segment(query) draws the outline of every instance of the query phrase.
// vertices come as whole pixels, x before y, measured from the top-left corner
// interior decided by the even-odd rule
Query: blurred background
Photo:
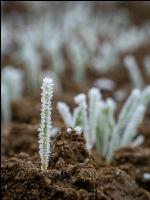
[[[100,1],[76,1],[15,1],[11,2],[7,1],[1,1],[1,64],[2,90],[1,92],[3,113],[5,114],[6,121],[9,121],[10,115],[8,110],[11,106],[10,102],[23,97],[34,98],[39,100],[40,94],[40,87],[41,81],[44,76],[48,76],[54,79],[55,87],[54,93],[57,99],[69,101],[74,95],[80,92],[86,92],[90,87],[95,86],[102,90],[106,96],[112,96],[118,101],[122,101],[133,87],[137,87],[141,89],[146,85],[150,84],[150,2],[146,1],[131,2],[115,1]]]

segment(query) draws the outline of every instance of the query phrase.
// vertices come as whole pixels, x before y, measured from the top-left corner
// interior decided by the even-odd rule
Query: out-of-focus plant
[[[118,65],[119,61],[118,56],[119,58],[118,53],[115,49],[114,45],[113,45],[109,42],[104,42],[103,44],[99,45],[98,52],[96,56],[91,60],[91,63],[94,68],[99,71],[105,72],[107,71],[116,65]]]
[[[134,57],[135,56],[133,56],[129,55],[131,56],[126,56],[124,59],[124,63],[126,68],[127,68],[129,75],[133,85],[133,87],[141,89],[144,87],[144,81],[141,73],[138,67],[138,65]]]
[[[7,66],[3,68],[1,74],[2,83],[6,85],[8,88],[11,100],[13,100],[17,98],[21,97],[23,89],[23,72],[21,70],[17,69],[12,66]]]
[[[135,50],[141,46],[145,44],[150,36],[150,28],[149,23],[145,23],[142,27],[129,26],[129,22],[127,19],[128,23],[120,28],[118,26],[118,30],[116,34],[115,31],[110,31],[110,36],[107,32],[109,29],[106,28],[103,34],[102,35],[106,34],[106,38],[109,35],[109,40],[110,41],[105,41],[100,45],[98,45],[98,53],[91,59],[91,63],[94,68],[99,71],[104,72],[108,71],[108,70],[118,66],[121,63],[120,56],[124,53],[130,52]],[[114,20],[114,28],[116,23]],[[110,24],[111,22],[107,23]],[[105,27],[105,22],[104,25]]]
[[[100,89],[101,90],[113,91],[116,85],[114,81],[110,79],[105,78],[102,78],[98,79],[94,81],[94,85],[95,87]]]
[[[8,87],[4,84],[2,82],[1,89],[1,111],[2,111],[1,113],[2,121],[6,123],[6,122],[10,122],[11,120],[12,115],[11,110],[11,102],[9,94]]]
[[[80,42],[82,41],[74,40],[70,42],[70,45],[68,45],[68,51],[67,51],[70,57],[70,59],[73,64],[73,76],[75,81],[77,82],[81,82],[85,80],[86,76],[86,65],[89,57],[88,54],[87,50],[84,46],[83,43]]]
[[[144,65],[146,73],[150,76],[150,56],[145,56],[144,61]]]
[[[26,80],[27,86],[30,92],[35,96],[38,94],[39,94],[39,79],[41,68],[41,58],[37,51],[33,45],[32,42],[30,43],[27,41],[25,44],[26,39],[24,42],[25,43],[23,47],[20,51],[16,52],[15,57],[18,60],[19,64],[23,64],[25,68],[26,76]]]
[[[51,60],[51,69],[58,75],[62,73],[64,69],[65,65],[63,56],[61,51],[62,49],[61,50],[63,43],[62,45],[63,34],[61,34],[61,36],[59,31],[54,29],[53,32],[51,29],[49,33],[45,26],[45,28],[46,30],[44,31],[48,32],[49,36],[45,37],[43,47],[43,49],[45,49]]]
[[[1,90],[1,97],[2,103],[1,101],[2,114],[2,118],[4,122],[9,122],[11,119],[11,103],[12,101],[17,99],[21,97],[22,96],[23,88],[23,73],[22,71],[17,69],[12,66],[6,66],[6,67],[2,69],[1,76],[1,81],[2,85]]]
[[[150,85],[146,86],[146,87],[142,92],[140,103],[144,104],[145,107],[149,106],[150,100]]]
[[[147,86],[142,92],[138,89],[134,89],[126,101],[121,111],[120,112],[117,123],[116,124],[112,133],[112,138],[110,143],[109,150],[107,156],[108,159],[110,159],[113,153],[113,151],[119,147],[127,145],[131,143],[136,136],[137,135],[137,131],[138,125],[142,122],[144,115],[145,112],[149,103],[150,103],[150,86]]]
[[[11,27],[6,23],[2,22],[1,25],[1,52],[2,56],[9,53],[11,48],[12,42]]]
[[[10,54],[13,58],[17,50],[22,53],[16,59],[16,61],[23,60],[28,75],[28,80],[34,74],[35,74],[31,81],[27,81],[32,83],[33,94],[39,87],[37,83],[39,71],[39,65],[41,68],[41,58],[43,54],[48,58],[49,65],[54,72],[61,75],[65,67],[64,52],[68,54],[74,67],[74,77],[77,82],[84,80],[86,68],[90,66],[102,72],[105,72],[113,67],[119,66],[120,62],[120,56],[124,53],[131,52],[147,42],[149,37],[149,22],[139,27],[133,26],[127,9],[120,8],[119,11],[116,3],[109,9],[103,9],[99,8],[101,12],[93,12],[95,8],[95,2],[89,2],[85,4],[84,2],[73,2],[67,3],[63,2],[61,7],[54,3],[48,2],[44,4],[24,3],[28,9],[27,15],[28,23],[22,23],[25,22],[21,18],[14,17],[8,20],[8,22],[15,23],[16,18],[17,18],[17,26],[8,26],[10,25],[3,16],[2,37],[2,50],[4,53],[9,51],[14,46],[18,47]],[[13,45],[14,42],[17,45]]]
[[[73,114],[70,113],[69,108],[64,102],[58,102],[57,107],[60,114],[65,123],[66,126],[70,127],[74,127],[78,126],[81,127],[84,133],[87,144],[86,144],[88,149],[92,148],[93,144],[96,143],[96,147],[97,151],[103,155],[107,160],[110,160],[113,154],[114,150],[120,147],[132,144],[137,135],[137,130],[138,126],[141,122],[144,116],[145,111],[150,101],[150,87],[148,86],[141,92],[140,90],[136,89],[133,90],[125,103],[119,115],[117,122],[115,121],[114,114],[116,104],[112,98],[107,98],[106,101],[101,99],[101,94],[97,88],[93,88],[88,92],[89,106],[87,105],[86,98],[85,94],[80,94],[75,97],[75,102],[78,106],[73,110]],[[134,145],[139,143],[137,140],[136,143],[134,141]]]

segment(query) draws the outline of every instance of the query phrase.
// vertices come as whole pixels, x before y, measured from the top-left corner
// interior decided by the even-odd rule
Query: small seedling
[[[113,154],[114,150],[120,147],[125,146],[133,143],[135,145],[141,142],[141,138],[139,142],[136,137],[135,142],[134,139],[137,135],[137,129],[138,125],[142,122],[143,117],[147,107],[150,101],[150,86],[147,86],[142,93],[139,89],[134,89],[131,93],[124,105],[119,115],[117,122],[115,120],[114,115],[115,107],[116,109],[116,104],[112,98],[107,98],[106,101],[101,99],[101,94],[97,88],[92,88],[88,93],[89,105],[87,105],[86,98],[86,94],[81,94],[77,95],[74,99],[78,107],[74,108],[73,114],[71,114],[69,108],[66,104],[62,102],[58,102],[57,109],[58,107],[59,112],[67,127],[74,127],[79,126],[83,131],[85,136],[87,149],[88,147],[89,151],[95,143],[96,144],[96,148],[98,152],[102,154],[109,162]]]
[[[146,56],[144,59],[144,63],[145,71],[150,77],[150,56]]]
[[[52,128],[51,111],[52,110],[51,101],[53,94],[53,80],[49,78],[44,78],[43,81],[41,89],[42,89],[41,98],[41,121],[39,131],[39,153],[41,160],[41,169],[42,171],[46,171],[47,168],[49,163],[50,151],[50,139]]]
[[[2,121],[6,123],[10,122],[12,117],[11,108],[11,101],[9,93],[8,88],[5,84],[2,83],[1,88],[1,111],[2,111],[1,115],[2,117]]]
[[[41,60],[39,55],[35,48],[32,44],[28,43],[27,43],[23,45],[22,49],[23,50],[19,52],[18,55],[17,55],[20,60],[20,63],[24,63],[23,64],[25,67],[26,76],[27,86],[29,90],[33,95],[37,95],[39,92],[39,79],[41,68]]]
[[[86,69],[86,65],[89,55],[88,57],[87,51],[83,46],[78,40],[74,40],[71,42],[70,43],[68,47],[68,52],[70,59],[73,63],[73,76],[75,81],[77,82],[81,82],[85,80],[86,74],[85,75]]]
[[[134,57],[132,56],[126,56],[124,60],[125,67],[126,67],[129,73],[133,86],[133,87],[141,89],[144,87],[144,81],[141,73],[138,66],[136,61]]]
[[[2,120],[5,122],[10,122],[11,120],[12,113],[11,112],[11,103],[12,101],[17,99],[21,97],[22,96],[23,88],[23,75],[22,71],[17,69],[12,66],[6,66],[3,70],[2,68],[1,79],[2,86],[1,89],[1,96],[2,102],[1,100],[2,116]]]

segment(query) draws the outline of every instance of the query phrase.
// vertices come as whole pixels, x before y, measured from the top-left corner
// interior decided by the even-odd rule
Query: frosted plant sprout
[[[94,4],[90,2],[86,3],[86,7],[84,2],[69,3],[63,4],[64,8],[59,11],[58,6],[56,10],[49,4],[51,3],[46,3],[47,6],[41,6],[41,9],[45,9],[44,10],[43,14],[39,13],[38,9],[32,8],[37,5],[29,6],[32,4],[28,4],[25,6],[29,7],[29,10],[34,13],[29,21],[27,27],[24,23],[22,28],[22,21],[18,24],[17,29],[18,33],[15,39],[18,45],[22,49],[26,48],[26,43],[32,44],[33,48],[37,50],[39,48],[43,50],[47,54],[49,58],[51,58],[53,70],[57,73],[62,72],[64,64],[63,56],[61,50],[64,44],[68,50],[70,43],[77,38],[84,43],[85,49],[88,52],[90,52],[90,55],[94,57],[94,53],[99,45],[98,40],[99,36],[101,38],[107,37],[111,40],[113,40],[115,35],[119,35],[129,24],[130,19],[127,11],[125,10],[117,11],[117,15],[114,10],[110,12],[105,13],[105,11],[99,12],[98,16],[93,13]],[[76,57],[81,57],[81,61],[75,61],[75,66],[79,62],[80,64],[83,63],[83,70],[86,66],[84,65],[86,64],[84,56],[77,55]],[[85,54],[81,47],[79,47],[81,55]],[[108,57],[106,53],[102,53],[107,60],[108,62]],[[112,47],[109,52],[112,52]],[[55,22],[52,22],[54,18]],[[25,31],[28,34],[24,34]],[[38,14],[38,20],[37,17],[37,12]],[[113,20],[111,19],[113,15]],[[105,62],[107,66],[107,62]],[[51,10],[51,12],[48,11]],[[103,51],[106,52],[106,50]]]
[[[106,12],[102,10],[97,14],[93,13],[93,4],[89,2],[85,5],[86,4],[79,2],[81,3],[75,3],[71,10],[71,2],[70,6],[64,4],[64,9],[60,9],[60,13],[55,12],[49,4],[47,4],[47,8],[44,9],[45,13],[37,19],[31,20],[29,25],[24,29],[28,34],[27,40],[22,32],[21,27],[18,34],[20,39],[17,43],[23,49],[26,45],[26,41],[32,44],[35,49],[39,48],[43,50],[51,61],[52,67],[55,72],[60,74],[63,70],[65,64],[61,50],[65,45],[65,50],[69,49],[72,43],[77,39],[84,44],[85,50],[81,46],[77,44],[79,50],[77,55],[73,56],[73,64],[80,69],[83,73],[78,73],[78,70],[74,70],[74,77],[77,78],[81,76],[77,76],[85,73],[86,66],[87,62],[84,61],[87,59],[89,65],[90,61],[94,68],[101,71],[106,71],[113,67],[115,67],[121,63],[119,58],[120,54],[130,51],[135,49],[147,41],[149,37],[149,25],[150,24],[146,23],[139,28],[130,26],[131,24],[130,20],[130,16],[127,10],[123,9],[115,11],[115,5],[113,11]],[[58,15],[54,24],[52,19],[56,19],[56,15]],[[99,38],[103,42],[98,42]],[[70,58],[70,49],[69,51],[68,55]],[[50,13],[48,8],[52,9]],[[34,28],[34,32],[30,31]],[[88,54],[88,57],[83,55]],[[79,13],[83,13],[80,16]],[[90,56],[93,59],[89,59]],[[80,77],[79,80],[83,80]],[[98,49],[98,54],[96,53]],[[78,74],[76,77],[76,72]]]
[[[11,114],[12,116],[11,109],[11,101],[9,93],[8,88],[5,84],[2,83],[1,88],[1,108],[2,114],[1,112],[2,120],[3,122],[7,123],[11,121],[11,116],[12,118]]]
[[[14,54],[15,59],[17,60],[18,64],[23,64],[25,68],[26,77],[27,85],[27,86],[29,90],[33,95],[37,95],[39,92],[39,86],[40,84],[39,79],[41,68],[42,62],[41,64],[41,59],[40,55],[39,55],[31,41],[30,42],[25,39],[24,38],[23,44],[24,44],[21,50],[20,50]]]
[[[124,53],[133,51],[135,50],[147,42],[148,42],[148,38],[150,37],[150,28],[149,23],[145,23],[145,24],[140,27],[141,28],[135,27],[136,26],[130,27],[128,24],[128,28],[126,31],[126,29],[123,25],[123,29],[118,29],[118,33],[113,32],[115,31],[109,32],[112,34],[108,35],[107,30],[105,34],[110,36],[111,40],[105,42],[105,41],[100,45],[98,47],[99,51],[98,51],[97,55],[93,56],[92,60],[91,58],[91,64],[92,62],[94,68],[103,72],[105,72],[114,67],[119,66],[120,61],[119,56]],[[111,59],[111,63],[110,61]]]
[[[1,75],[1,79],[2,83],[4,83],[8,88],[11,101],[16,99],[17,98],[21,97],[23,89],[23,72],[21,70],[17,69],[10,65],[2,69]]]
[[[41,121],[39,130],[39,153],[41,160],[41,170],[45,172],[48,166],[50,154],[50,137],[52,133],[52,129],[51,112],[52,108],[51,104],[51,100],[53,95],[53,80],[49,78],[44,78],[42,83],[41,90],[42,88],[41,99]]]
[[[112,10],[108,9],[104,10],[101,7],[98,13],[93,12],[96,3],[91,2],[87,2],[85,7],[85,2],[79,2],[63,3],[62,9],[57,6],[56,7],[49,2],[40,7],[35,4],[25,4],[29,9],[28,23],[24,24],[22,20],[16,21],[18,22],[17,27],[9,27],[9,23],[3,19],[5,24],[2,28],[2,32],[7,33],[2,35],[2,37],[8,35],[8,40],[3,40],[3,47],[2,51],[6,52],[6,48],[9,52],[12,42],[12,33],[10,38],[10,33],[15,32],[13,39],[19,48],[19,49],[26,49],[27,43],[32,45],[35,50],[43,50],[39,53],[41,57],[42,51],[46,54],[52,67],[55,72],[60,74],[63,71],[65,63],[63,56],[63,52],[61,50],[65,48],[65,52],[69,48],[71,43],[77,39],[83,43],[87,54],[88,54],[88,65],[92,64],[92,67],[100,71],[104,72],[113,67],[119,67],[120,61],[119,57],[123,53],[131,52],[148,41],[150,27],[148,22],[139,27],[133,26],[128,10],[121,8],[119,11],[115,3]],[[85,60],[84,56],[80,56],[85,54],[79,44],[79,52],[77,57],[81,57],[81,63],[84,65],[81,69],[85,70],[87,66]],[[76,67],[78,62],[74,61]],[[13,50],[12,56],[16,53]],[[41,10],[45,10],[41,15]],[[16,58],[16,62],[21,57]],[[74,78],[76,73],[76,69],[74,72]],[[28,34],[24,34],[25,31]]]
[[[119,115],[118,120],[115,126],[112,134],[112,138],[109,147],[109,152],[107,155],[107,159],[111,159],[111,157],[113,153],[113,151],[119,147],[127,145],[131,143],[136,136],[137,134],[137,129],[138,125],[142,122],[146,109],[150,102],[150,86],[148,86],[142,91],[141,91],[138,89],[134,89],[126,101]]]
[[[144,115],[146,109],[150,102],[150,86],[147,86],[142,92],[138,89],[134,89],[126,101],[119,115],[117,122],[115,120],[114,115],[116,104],[112,98],[108,98],[104,101],[101,97],[101,94],[97,88],[93,88],[89,90],[88,95],[88,100],[89,104],[87,106],[86,98],[86,94],[79,94],[74,98],[77,105],[74,109],[72,115],[67,104],[63,102],[58,102],[57,107],[60,114],[64,122],[67,127],[74,127],[79,126],[83,130],[87,144],[87,148],[90,149],[96,142],[96,147],[97,151],[103,155],[109,162],[115,149],[133,143],[134,146],[140,144],[144,139],[137,137],[137,129],[138,125],[142,122]]]
[[[62,88],[59,77],[58,76],[54,71],[50,70],[44,70],[40,72],[40,83],[42,81],[45,76],[47,76],[52,79],[53,79],[54,85],[54,91],[56,95],[57,93],[57,95],[61,93],[62,92]]]
[[[88,62],[89,56],[87,50],[79,40],[75,39],[72,41],[70,41],[70,45],[68,45],[68,53],[70,57],[70,59],[73,63],[73,72],[74,80],[77,82],[81,82],[85,80],[86,66],[87,60]]]
[[[146,55],[148,56],[145,56],[144,61],[144,65],[146,73],[150,76],[150,56]]]
[[[22,77],[23,79],[23,75],[22,71],[18,70],[11,66],[6,66],[6,67],[2,69],[1,76],[1,85],[2,83],[1,90],[1,100],[2,116],[2,120],[5,122],[10,122],[11,120],[12,115],[11,110],[11,102],[16,99],[21,97],[22,96],[23,88],[23,82]]]
[[[83,131],[85,135],[86,141],[86,146],[89,150],[92,147],[95,141],[96,133],[96,121],[98,112],[97,107],[99,103],[101,98],[101,94],[100,94],[98,89],[96,88],[91,88],[93,89],[89,90],[88,97],[89,95],[89,109],[86,100],[86,96],[85,94],[81,94],[77,95],[74,99],[77,105],[76,109],[75,107],[72,115],[70,112],[70,110],[67,104],[63,102],[58,102],[57,107],[58,110],[64,122],[67,127],[73,127],[80,126]]]
[[[125,66],[127,69],[129,73],[129,75],[131,79],[133,86],[133,87],[141,89],[144,87],[144,81],[141,73],[139,69],[136,61],[134,57],[135,56],[133,56],[129,55],[131,56],[127,56],[124,58],[124,62]]]
[[[45,43],[45,47],[47,51],[50,56],[52,63],[52,67],[53,71],[57,74],[60,74],[64,69],[64,63],[63,56],[61,52],[62,42],[62,34],[61,32],[61,36],[58,30],[52,30],[54,31],[49,30],[51,31],[51,35],[49,37],[53,39],[46,40],[48,38],[45,38]],[[46,25],[47,27],[47,24]]]
[[[39,91],[38,92],[39,86],[39,79],[41,64],[40,58],[38,54],[34,48],[30,45],[27,45],[23,52],[22,57],[23,57],[26,71],[27,79],[27,83],[29,90],[33,93],[31,94],[37,95]]]
[[[150,105],[150,85],[148,85],[143,91],[141,96],[140,103],[144,105],[146,107],[150,106],[149,103]]]
[[[7,54],[8,54],[9,50],[10,51],[12,43],[11,26],[10,28],[9,24],[2,22],[1,25],[1,51],[2,55]]]

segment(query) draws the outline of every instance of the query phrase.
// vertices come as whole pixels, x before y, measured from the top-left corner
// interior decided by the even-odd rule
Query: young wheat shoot
[[[41,121],[39,131],[39,153],[41,160],[41,169],[42,171],[46,171],[47,168],[49,163],[50,151],[50,139],[52,127],[51,114],[52,107],[51,106],[51,101],[53,94],[53,80],[49,78],[44,78],[43,81],[41,88],[42,89],[41,98]]]

